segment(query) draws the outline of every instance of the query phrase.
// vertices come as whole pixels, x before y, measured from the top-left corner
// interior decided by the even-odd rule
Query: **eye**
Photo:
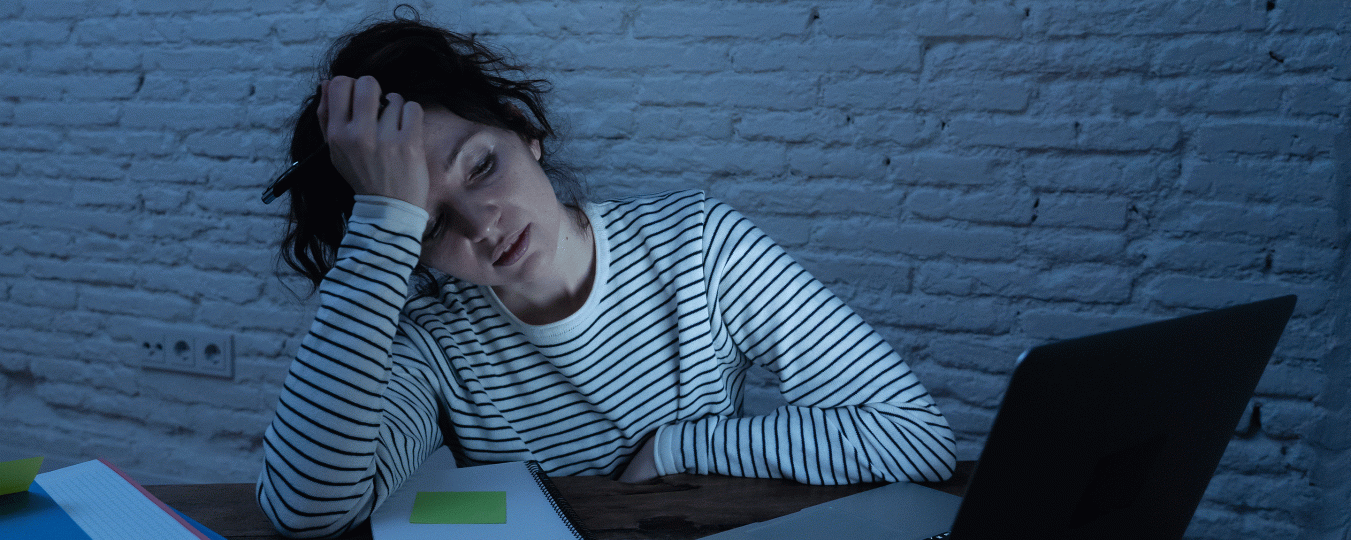
[[[496,160],[496,155],[490,152],[485,155],[471,171],[470,176],[471,181],[479,180],[491,174],[495,170]]]
[[[425,232],[422,239],[425,241],[439,237],[443,230],[446,220],[444,214],[439,214]]]

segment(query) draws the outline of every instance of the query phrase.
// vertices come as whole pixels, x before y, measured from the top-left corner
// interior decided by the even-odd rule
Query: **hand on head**
[[[392,93],[385,96],[389,104],[381,108],[381,88],[374,77],[366,76],[356,79],[344,76],[338,76],[323,83],[321,96],[317,111],[320,128],[329,147],[331,162],[357,194],[378,195],[402,200],[426,208],[427,204],[429,176],[426,163],[423,133],[423,110],[418,103],[404,100],[402,96]]]

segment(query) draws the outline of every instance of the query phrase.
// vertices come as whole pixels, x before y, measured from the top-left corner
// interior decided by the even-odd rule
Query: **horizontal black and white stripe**
[[[569,319],[545,326],[523,325],[506,311],[490,290],[454,280],[440,294],[401,306],[425,217],[419,210],[359,203],[336,267],[321,288],[321,307],[288,377],[276,417],[266,436],[266,466],[257,486],[262,507],[285,534],[314,536],[338,533],[363,520],[438,445],[449,444],[462,464],[535,459],[552,475],[609,474],[622,470],[645,437],[655,431],[658,467],[663,474],[682,472],[790,478],[803,482],[827,484],[866,481],[935,480],[950,476],[955,461],[951,431],[921,384],[896,353],[859,318],[738,213],[694,190],[590,205],[587,210],[598,244],[596,284],[586,305]],[[775,372],[789,405],[762,417],[739,417],[743,374],[752,362]]]

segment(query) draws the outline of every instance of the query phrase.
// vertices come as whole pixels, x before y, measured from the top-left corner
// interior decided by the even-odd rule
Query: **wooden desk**
[[[597,540],[621,539],[681,540],[698,538],[742,525],[766,520],[845,496],[877,487],[882,484],[864,484],[841,486],[809,486],[781,480],[753,479],[682,474],[667,476],[646,484],[625,484],[602,477],[554,477],[556,485]],[[201,485],[152,485],[145,488],[165,502],[230,540],[281,539],[254,501],[253,484],[205,484]],[[955,477],[946,482],[924,485],[962,496],[975,462],[960,462]],[[350,540],[371,539],[369,527],[363,527],[342,538]]]

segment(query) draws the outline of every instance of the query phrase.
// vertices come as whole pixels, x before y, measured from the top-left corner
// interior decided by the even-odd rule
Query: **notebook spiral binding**
[[[552,481],[542,469],[538,462],[534,460],[526,461],[526,467],[540,488],[545,493],[550,504],[567,526],[577,540],[594,540],[593,536],[585,528],[581,527],[579,519],[572,508],[562,496]]]

